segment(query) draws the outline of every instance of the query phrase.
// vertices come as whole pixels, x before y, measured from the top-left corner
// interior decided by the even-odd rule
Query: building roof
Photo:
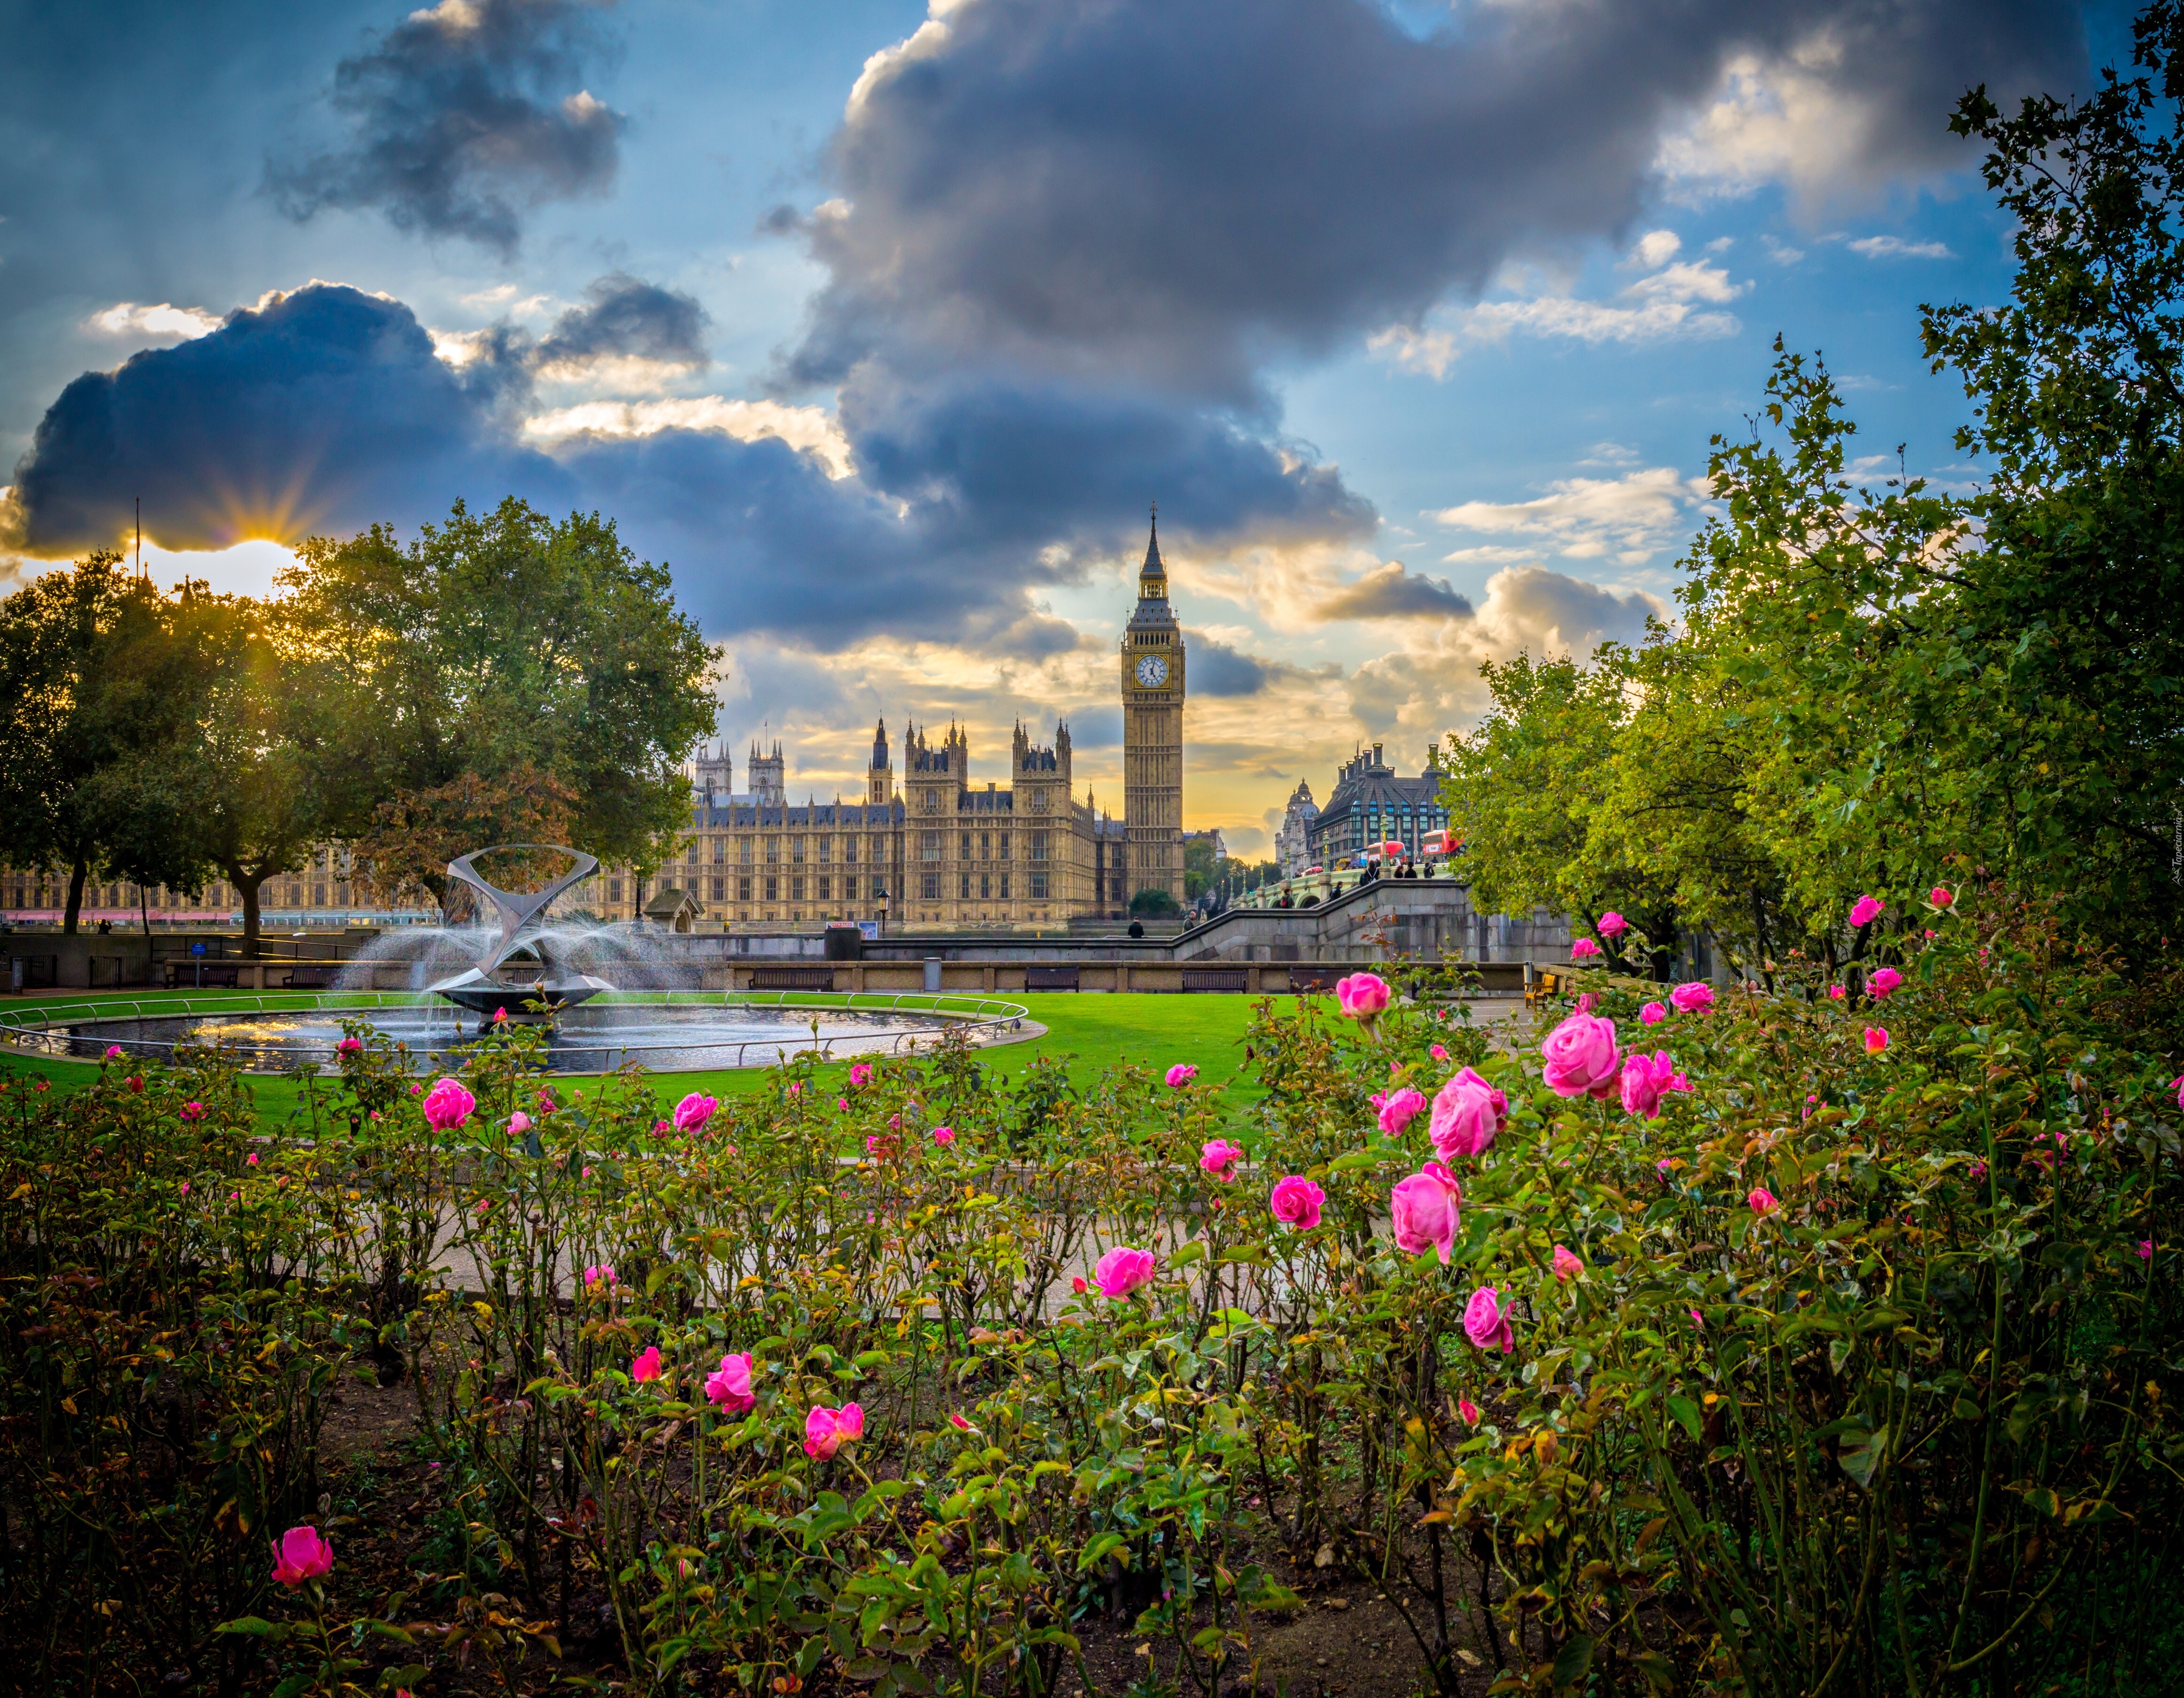
[[[1309,828],[1315,843],[1347,829],[1355,815],[1377,806],[1384,812],[1409,807],[1414,814],[1439,809],[1440,774],[1432,768],[1416,777],[1401,777],[1384,761],[1383,746],[1376,745],[1340,768],[1335,789]]]

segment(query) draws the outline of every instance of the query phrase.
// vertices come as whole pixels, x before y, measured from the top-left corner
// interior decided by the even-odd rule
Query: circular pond
[[[1022,1005],[983,998],[930,995],[805,995],[744,997],[604,997],[566,1009],[547,1030],[546,1067],[555,1073],[593,1074],[614,1070],[632,1061],[662,1072],[769,1066],[811,1051],[830,1059],[931,1048],[954,1028],[973,1045],[992,1045],[1039,1035]],[[220,1047],[251,1071],[332,1066],[345,1021],[360,1022],[409,1047],[421,1071],[451,1064],[478,1037],[478,1023],[448,1003],[406,997],[288,996],[170,1003],[106,1001],[26,1010],[0,1030],[20,1049],[79,1059],[98,1059],[110,1047],[164,1060],[178,1047]]]

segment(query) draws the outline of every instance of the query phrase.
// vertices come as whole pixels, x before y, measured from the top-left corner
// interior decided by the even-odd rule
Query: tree
[[[1172,917],[1180,912],[1178,905],[1171,893],[1164,888],[1148,887],[1136,891],[1128,903],[1128,913],[1136,917]]]
[[[663,861],[688,820],[688,796],[681,762],[715,723],[714,652],[674,604],[666,567],[638,561],[618,540],[612,521],[577,513],[557,523],[511,497],[488,515],[473,515],[459,502],[444,524],[426,527],[405,549],[382,526],[343,541],[314,539],[299,549],[299,566],[282,578],[283,612],[301,640],[343,678],[347,695],[379,731],[371,758],[393,822],[443,818],[452,804],[482,835],[467,847],[521,835],[543,794],[529,774],[549,776],[567,799],[565,829],[580,848],[647,874]]]
[[[377,781],[376,726],[355,709],[342,669],[274,616],[279,610],[245,598],[195,595],[183,609],[208,661],[191,740],[176,749],[153,780],[170,792],[189,797],[187,824],[190,852],[221,872],[235,887],[243,908],[245,956],[256,955],[260,940],[260,892],[267,880],[303,867],[314,847],[354,835],[370,813]]]
[[[1980,88],[1960,102],[1951,128],[1987,143],[1984,178],[2014,223],[2017,270],[2008,305],[1925,308],[1924,342],[1936,369],[1955,368],[1975,410],[1958,444],[1992,467],[1970,510],[1985,535],[1975,569],[1965,572],[1953,605],[1972,663],[1997,674],[1993,693],[2008,703],[2014,783],[1997,790],[2007,864],[2039,887],[2063,893],[2079,917],[2118,932],[2174,934],[2181,895],[2172,858],[2184,760],[2184,635],[2173,616],[2184,585],[2184,7],[2159,0],[2136,19],[2132,75],[2104,70],[2098,90],[2081,102],[2031,97],[2006,117]]]
[[[153,813],[148,777],[189,734],[203,656],[175,630],[178,603],[119,569],[119,555],[100,550],[68,568],[47,572],[0,604],[0,852],[18,865],[60,868],[68,874],[64,931],[76,931],[86,882],[95,874],[114,872],[137,881],[192,887],[194,861],[172,830],[144,829]]]
[[[451,894],[446,868],[457,857],[494,843],[555,843],[567,835],[577,803],[575,791],[552,775],[525,763],[490,781],[470,774],[434,790],[404,793],[376,806],[370,827],[352,850],[356,873],[389,902],[427,896],[448,916]],[[526,888],[526,876],[538,873],[535,855],[519,853],[505,857],[515,865],[495,869],[494,880],[508,889]]]

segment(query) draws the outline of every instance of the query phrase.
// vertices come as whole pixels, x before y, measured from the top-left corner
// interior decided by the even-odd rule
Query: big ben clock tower
[[[1150,888],[1165,890],[1180,908],[1184,899],[1182,838],[1183,712],[1184,696],[1184,653],[1179,628],[1169,603],[1167,574],[1157,546],[1156,511],[1139,581],[1139,599],[1121,643],[1121,682],[1123,711],[1125,823],[1128,858],[1127,887],[1129,896]]]

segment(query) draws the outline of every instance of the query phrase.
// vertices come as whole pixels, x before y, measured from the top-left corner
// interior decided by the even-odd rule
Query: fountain
[[[510,1019],[551,1020],[560,1010],[617,987],[593,975],[557,969],[549,932],[534,924],[555,898],[598,869],[597,858],[562,846],[509,844],[474,851],[449,863],[447,874],[490,902],[500,919],[499,937],[471,969],[426,986],[430,992],[484,1017],[506,1008]],[[533,850],[569,856],[573,868],[535,894],[506,892],[487,881],[472,864],[482,855]],[[513,979],[503,975],[503,969],[519,954],[529,956],[538,963],[537,976]]]
[[[769,992],[699,990],[697,965],[655,930],[587,919],[548,923],[552,902],[599,868],[595,857],[559,846],[514,844],[474,851],[448,863],[448,876],[488,904],[493,924],[397,929],[376,939],[344,968],[334,991],[203,998],[161,998],[32,1009],[23,1021],[0,1016],[0,1044],[49,1055],[93,1059],[116,1045],[125,1053],[165,1058],[179,1049],[219,1046],[255,1071],[336,1065],[344,1022],[367,1025],[407,1047],[410,1065],[425,1070],[460,1065],[497,1014],[537,1026],[547,1038],[541,1064],[566,1075],[608,1073],[632,1062],[662,1072],[770,1066],[805,1053],[822,1058],[911,1053],[936,1045],[950,1029],[974,1045],[1014,1042],[1042,1033],[1022,1005],[987,997],[921,992]],[[476,861],[504,850],[567,855],[573,867],[533,894],[501,891],[476,870]],[[398,991],[381,988],[398,971],[404,983]]]

